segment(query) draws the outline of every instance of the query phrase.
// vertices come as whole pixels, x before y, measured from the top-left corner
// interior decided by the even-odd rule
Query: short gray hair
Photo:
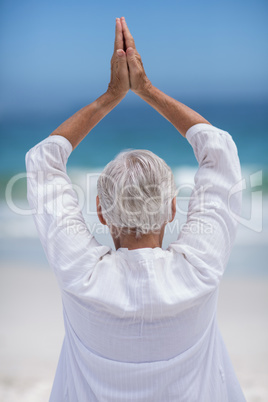
[[[176,195],[176,191],[173,173],[165,161],[150,151],[146,150],[125,150],[118,154],[104,169],[98,179],[97,186],[98,194],[103,216],[109,227],[113,226],[123,231],[133,229],[137,237],[143,234],[160,230],[164,223],[166,223],[172,218],[172,200]]]

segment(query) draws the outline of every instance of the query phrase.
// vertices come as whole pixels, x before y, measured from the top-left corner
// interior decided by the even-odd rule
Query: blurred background
[[[267,254],[268,238],[268,73],[268,3],[264,0],[243,0],[231,1],[199,0],[155,2],[151,0],[130,2],[120,1],[34,1],[2,0],[0,4],[0,48],[1,54],[0,77],[0,128],[1,132],[0,161],[0,254],[1,273],[0,288],[0,401],[47,401],[49,395],[64,334],[62,321],[60,296],[38,239],[26,198],[25,155],[30,148],[46,137],[68,117],[106,91],[110,77],[110,60],[113,50],[115,18],[124,15],[134,38],[147,74],[152,83],[163,91],[196,110],[214,125],[229,132],[236,143],[242,167],[244,200],[242,213],[237,219],[239,224],[237,239],[221,286],[219,304],[219,323],[247,401],[268,401],[267,375],[268,371],[268,324],[267,320],[268,294]],[[180,226],[185,220],[190,189],[197,166],[191,147],[178,133],[175,128],[135,95],[130,92],[117,108],[98,124],[70,157],[67,168],[74,184],[82,190],[78,193],[87,224],[99,241],[112,246],[111,237],[97,222],[95,207],[96,180],[103,167],[124,148],[148,148],[163,158],[173,169],[177,186],[181,189],[177,201],[178,212],[175,222],[167,231],[163,244],[164,248],[178,236]]]

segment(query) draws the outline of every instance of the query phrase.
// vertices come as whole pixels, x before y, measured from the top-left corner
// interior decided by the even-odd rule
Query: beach
[[[0,287],[1,301],[1,322],[0,337],[1,341],[0,356],[0,402],[18,401],[37,402],[48,401],[50,392],[64,334],[60,294],[54,277],[51,271],[45,267],[36,270],[36,266],[28,267],[7,265],[1,271],[1,283]]]
[[[1,269],[1,281],[0,288],[1,300],[0,309],[1,321],[0,338],[1,342],[0,351],[0,402],[43,402],[48,401],[51,388],[64,335],[60,293],[55,279],[52,272],[46,266],[42,267],[5,264]],[[218,315],[219,325],[233,364],[247,401],[252,402],[264,402],[268,400],[268,387],[267,383],[268,365],[268,323],[266,318],[268,309],[268,278],[231,278],[227,276],[221,282],[218,309]]]

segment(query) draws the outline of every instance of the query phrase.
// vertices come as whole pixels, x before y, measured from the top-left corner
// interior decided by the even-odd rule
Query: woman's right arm
[[[239,184],[241,179],[240,165],[236,147],[232,138],[228,133],[213,126],[209,122],[196,112],[165,94],[153,86],[148,79],[145,73],[140,56],[136,49],[134,41],[128,29],[124,19],[120,19],[127,49],[126,49],[130,78],[130,88],[174,125],[177,130],[185,137],[192,146],[197,160],[199,164],[199,168],[195,176],[195,184],[189,204],[187,221],[182,229],[177,241],[171,244],[169,249],[182,254],[194,269],[200,280],[217,284],[226,266],[235,237],[237,224],[236,217],[239,213],[241,206],[241,193]]]

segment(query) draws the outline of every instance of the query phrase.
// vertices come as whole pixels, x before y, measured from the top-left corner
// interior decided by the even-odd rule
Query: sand
[[[46,267],[21,267],[9,264],[5,264],[0,270],[1,275],[0,288],[0,402],[44,402],[48,401],[64,334],[61,301],[55,278],[50,270]],[[268,278],[243,279],[227,277],[223,279],[220,290],[218,313],[219,325],[246,398],[250,402],[263,402],[268,401],[268,322],[267,318],[268,304]]]

